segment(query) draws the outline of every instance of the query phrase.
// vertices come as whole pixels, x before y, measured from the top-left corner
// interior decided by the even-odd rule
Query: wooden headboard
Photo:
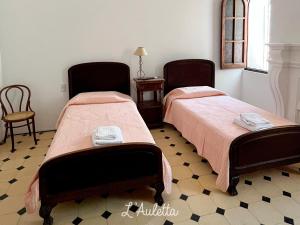
[[[104,91],[117,91],[125,94],[130,95],[130,71],[129,66],[123,63],[115,62],[91,62],[89,63],[78,64],[71,67],[68,71],[69,93],[69,98],[71,98],[78,94],[83,92]]]
[[[164,77],[165,81],[164,92],[166,94],[172,90],[176,88],[190,86],[209,86],[214,87],[215,77],[215,63],[209,60],[199,59],[186,59],[184,60],[180,60],[168,62],[164,67]]]

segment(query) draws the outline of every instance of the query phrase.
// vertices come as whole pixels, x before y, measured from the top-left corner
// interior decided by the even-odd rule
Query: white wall
[[[4,131],[4,124],[2,120],[1,121],[2,111],[0,106],[0,143],[3,139],[4,135],[5,132]],[[3,84],[2,66],[1,53],[0,51],[0,90],[2,89],[4,85]]]
[[[32,90],[33,95],[32,100],[33,109],[37,112],[37,130],[53,129],[58,115],[67,99],[67,92],[60,92],[61,85],[66,82],[68,68],[74,64],[91,61],[120,61],[128,64],[131,68],[132,77],[137,73],[138,57],[131,55],[137,46],[145,46],[149,54],[144,60],[144,69],[147,75],[162,75],[162,68],[165,63],[172,60],[187,58],[205,58],[214,60],[217,65],[216,86],[236,97],[240,97],[240,88],[241,70],[219,71],[220,27],[220,12],[221,0],[151,0],[129,0],[125,1],[113,0],[53,0],[49,1],[33,0],[20,1],[16,0],[0,0],[0,50],[2,54],[4,84],[23,83],[29,86]]]
[[[241,86],[241,99],[246,102],[266,110],[271,112],[275,112],[275,104],[269,82],[269,75],[267,74],[258,73],[245,70],[243,72]]]
[[[0,90],[3,86],[3,81],[2,68],[2,58],[1,60],[2,56],[1,58],[1,51],[0,53]]]
[[[270,43],[300,43],[300,32],[299,28],[300,14],[299,15],[300,9],[300,0],[271,0],[271,26]]]

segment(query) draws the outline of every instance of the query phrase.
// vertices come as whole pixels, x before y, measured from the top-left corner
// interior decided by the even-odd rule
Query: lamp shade
[[[135,50],[134,55],[140,56],[144,56],[148,55],[148,54],[145,48],[143,47],[139,47]]]

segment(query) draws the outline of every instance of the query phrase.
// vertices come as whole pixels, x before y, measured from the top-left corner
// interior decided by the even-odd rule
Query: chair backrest
[[[11,85],[3,88],[0,92],[0,102],[2,110],[2,117],[6,115],[11,113],[23,111],[27,111],[31,110],[30,105],[31,90],[26,86],[24,85]]]

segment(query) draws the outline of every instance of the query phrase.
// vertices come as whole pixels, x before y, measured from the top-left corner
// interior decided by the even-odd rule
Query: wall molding
[[[300,67],[300,62],[285,62],[273,60],[268,59],[270,60],[267,61],[271,64],[280,66],[286,68],[290,68],[290,67],[299,69]]]
[[[268,61],[270,70],[269,73],[269,80],[273,95],[275,100],[276,110],[276,114],[287,118],[295,122],[300,122],[299,114],[300,96],[300,44],[296,43],[271,43],[267,44],[270,48],[270,52]]]
[[[300,50],[300,43],[267,43],[266,45],[273,49],[284,49],[289,48],[296,49]]]
[[[283,97],[280,91],[279,84],[279,76],[281,72],[281,68],[278,63],[278,65],[274,65],[270,66],[269,75],[269,81],[271,88],[272,93],[275,101],[275,113],[280,116],[285,116],[285,112],[284,105]]]

